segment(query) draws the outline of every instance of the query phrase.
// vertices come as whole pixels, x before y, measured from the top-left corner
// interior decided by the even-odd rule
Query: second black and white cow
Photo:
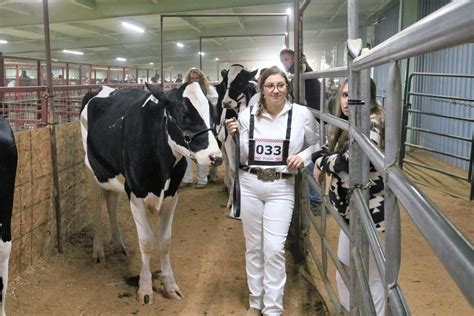
[[[224,182],[230,193],[227,205],[229,209],[229,216],[233,218],[239,218],[238,211],[233,210],[234,181],[236,180],[236,163],[239,162],[234,160],[236,146],[233,141],[226,135],[224,120],[232,118],[237,118],[239,112],[247,107],[252,96],[257,93],[256,87],[256,83],[252,81],[257,73],[258,69],[251,72],[245,70],[243,66],[239,64],[234,64],[228,69],[221,72],[223,79],[217,89],[219,96],[217,107],[219,120],[218,129],[218,138],[222,143],[223,152],[224,156],[225,170]]]
[[[161,261],[162,280],[167,297],[177,299],[182,296],[173,274],[169,256],[172,221],[178,199],[178,187],[184,175],[187,163],[183,156],[187,156],[198,163],[209,166],[222,164],[222,156],[212,131],[213,109],[198,83],[183,85],[180,89],[164,93],[153,87],[147,86],[151,93],[132,88],[117,90],[105,86],[96,96],[87,95],[83,102],[85,106],[81,113],[81,128],[84,148],[86,152],[85,163],[92,172],[106,202],[111,222],[113,251],[126,253],[118,225],[116,212],[118,193],[124,191],[128,194],[130,206],[137,229],[142,261],[137,298],[141,303],[153,303],[152,276],[150,270],[150,257],[158,242]],[[101,237],[100,206],[96,213],[96,228],[93,249],[93,257],[99,260],[105,259]],[[149,224],[146,209],[159,212],[160,218],[156,238]]]
[[[11,222],[14,194],[14,190],[17,166],[18,158],[17,149],[13,132],[8,122],[0,115],[0,231],[1,235],[0,246],[0,293],[1,315],[5,315],[5,303],[8,281],[9,259],[12,245],[11,240]]]

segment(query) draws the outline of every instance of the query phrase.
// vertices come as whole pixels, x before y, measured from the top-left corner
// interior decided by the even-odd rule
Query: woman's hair
[[[210,84],[203,72],[198,68],[191,67],[186,74],[184,83],[190,83],[191,81],[191,79],[190,78],[192,73],[193,73],[199,76],[199,83],[205,87],[206,89],[206,94],[208,90],[209,92]]]
[[[259,78],[258,87],[261,94],[260,93],[260,98],[258,104],[258,108],[256,114],[256,118],[260,118],[262,114],[264,109],[266,109],[266,103],[264,93],[264,86],[265,82],[269,76],[278,74],[282,76],[284,79],[287,86],[287,93],[286,97],[289,101],[289,96],[288,91],[290,83],[284,71],[277,67],[278,66],[273,66],[269,68],[268,68],[264,71],[261,74]]]
[[[328,151],[331,153],[335,152],[342,153],[346,151],[347,149],[349,139],[349,135],[348,131],[339,128],[334,125],[330,127],[328,135]],[[383,108],[379,105],[376,99],[376,85],[373,79],[370,79],[370,116],[377,116],[377,123],[383,127],[383,120],[384,112]],[[340,86],[335,97],[334,115],[339,118],[348,119],[342,111],[341,106],[341,99],[345,85],[349,83],[347,78]],[[382,150],[384,147],[384,139],[382,136],[382,140],[379,146]]]

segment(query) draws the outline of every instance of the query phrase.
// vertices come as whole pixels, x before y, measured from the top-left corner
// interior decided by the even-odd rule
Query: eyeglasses
[[[288,84],[280,82],[282,83],[272,84],[267,84],[263,86],[266,90],[270,91],[274,91],[274,90],[276,87],[278,91],[282,91],[288,86],[286,85]]]

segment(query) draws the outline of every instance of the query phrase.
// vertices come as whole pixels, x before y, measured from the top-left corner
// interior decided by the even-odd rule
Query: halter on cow
[[[6,120],[0,115],[0,231],[1,235],[0,246],[0,292],[1,315],[5,315],[5,303],[8,281],[8,277],[9,259],[12,245],[11,240],[11,222],[14,194],[14,189],[18,158],[17,150],[12,129]]]
[[[157,233],[161,263],[162,279],[167,298],[181,299],[181,293],[176,283],[170,263],[169,253],[172,221],[178,199],[177,191],[184,174],[187,163],[183,156],[189,156],[198,163],[210,166],[222,164],[222,156],[212,131],[213,109],[198,83],[184,84],[180,89],[164,93],[151,86],[147,86],[151,93],[138,89],[128,88],[120,90],[104,87],[98,94],[85,96],[83,101],[84,107],[81,113],[81,128],[84,148],[86,152],[85,163],[94,176],[95,181],[100,187],[98,200],[105,199],[112,226],[112,240],[114,251],[126,254],[118,224],[116,212],[118,193],[124,191],[128,194],[131,209],[138,233],[142,262],[137,299],[144,304],[153,303],[152,279],[150,269],[150,257],[156,245],[155,236],[148,222],[146,211],[160,211],[160,219]],[[96,228],[93,249],[93,257],[99,261],[104,260],[104,253],[101,237],[100,205],[96,209],[95,220]]]
[[[239,147],[231,139],[226,136],[224,120],[232,118],[237,118],[240,111],[246,108],[251,98],[257,91],[254,83],[251,81],[259,71],[257,70],[250,72],[245,70],[243,66],[238,64],[234,64],[228,69],[221,72],[223,79],[218,88],[219,97],[217,109],[220,119],[218,134],[219,140],[224,144],[223,149],[224,156],[228,158],[224,160],[226,169],[226,174],[224,180],[225,184],[230,192],[227,206],[230,210],[229,217],[239,218],[238,210],[233,210],[232,207],[234,199],[233,197],[234,191],[234,180],[239,181],[236,177],[236,167],[239,161],[238,155],[233,155]],[[233,153],[230,156],[225,153]],[[235,161],[234,156],[238,158]]]

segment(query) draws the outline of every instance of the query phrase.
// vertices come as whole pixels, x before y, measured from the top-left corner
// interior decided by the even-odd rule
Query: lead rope
[[[238,130],[234,133],[233,138],[236,146],[235,151],[235,162],[234,160],[235,175],[233,191],[233,201],[232,205],[234,217],[240,217],[240,209],[241,205],[240,194],[240,182],[239,178],[240,158],[240,139],[239,132]]]

